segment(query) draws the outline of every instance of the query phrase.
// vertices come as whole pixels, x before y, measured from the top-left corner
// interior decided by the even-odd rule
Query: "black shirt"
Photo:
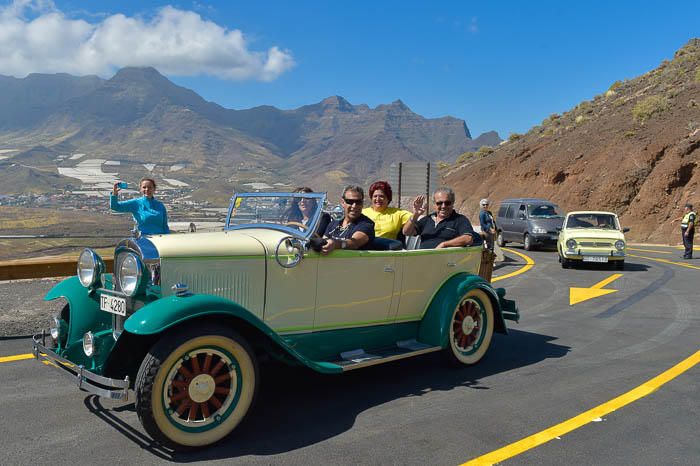
[[[369,241],[359,249],[368,249],[375,236],[374,226],[374,222],[366,216],[361,214],[359,218],[354,222],[348,224],[345,228],[341,227],[344,219],[336,220],[332,220],[328,226],[323,236],[332,239],[350,239],[356,231],[363,232],[369,237]]]
[[[449,217],[435,224],[436,212],[421,219],[416,223],[416,227],[418,234],[421,238],[420,249],[430,249],[435,248],[441,243],[465,234],[471,235],[472,239],[472,245],[478,245],[483,243],[481,236],[475,233],[469,220],[464,216],[453,211]]]

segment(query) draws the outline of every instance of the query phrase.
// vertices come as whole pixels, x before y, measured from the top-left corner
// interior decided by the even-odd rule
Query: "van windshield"
[[[536,205],[528,205],[528,213],[530,218],[562,218],[563,216],[560,209],[557,205],[551,204],[538,204]]]

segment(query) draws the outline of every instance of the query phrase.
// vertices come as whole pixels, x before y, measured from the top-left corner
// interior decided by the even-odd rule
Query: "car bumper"
[[[589,251],[578,249],[574,250],[568,249],[563,251],[563,255],[566,259],[573,260],[584,260],[584,258],[607,257],[608,261],[613,261],[624,260],[626,255],[624,251]]]
[[[130,382],[128,376],[123,379],[113,379],[101,376],[88,371],[81,365],[77,366],[46,347],[45,341],[47,336],[44,332],[33,336],[33,353],[36,359],[47,365],[52,366],[68,377],[72,378],[80,389],[106,398],[127,401]]]
[[[537,235],[533,234],[531,237],[532,242],[534,245],[545,246],[554,246],[557,244],[558,238],[557,236],[549,235]]]

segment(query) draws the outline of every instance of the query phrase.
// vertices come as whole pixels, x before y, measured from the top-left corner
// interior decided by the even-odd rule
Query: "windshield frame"
[[[225,222],[224,231],[229,231],[251,229],[259,228],[264,229],[270,229],[280,231],[301,239],[307,240],[314,234],[323,211],[323,207],[325,203],[326,193],[307,193],[299,192],[295,193],[287,192],[257,192],[253,193],[236,193],[232,196]],[[315,199],[319,207],[316,211],[306,231],[302,231],[297,228],[280,224],[268,223],[254,223],[239,225],[232,225],[230,224],[234,208],[238,199],[251,198],[257,198],[271,198],[275,197],[288,198],[298,198]]]
[[[603,212],[592,212],[590,213],[571,213],[566,216],[563,226],[567,230],[571,229],[582,230],[592,230],[617,231],[622,231],[622,227],[620,223],[617,215],[613,213]],[[572,218],[576,217],[579,216],[605,216],[610,217],[613,221],[613,228],[602,228],[594,225],[590,226],[568,226],[568,225]],[[578,221],[580,219],[575,219]]]
[[[535,203],[533,204],[527,204],[527,214],[528,218],[537,219],[564,219],[565,214],[561,213],[564,211],[557,204],[553,203]],[[553,207],[557,213],[556,215],[548,215],[544,216],[540,215],[532,214],[534,210],[542,206],[546,206]]]

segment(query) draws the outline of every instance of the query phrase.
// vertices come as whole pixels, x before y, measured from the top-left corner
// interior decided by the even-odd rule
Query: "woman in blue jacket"
[[[118,181],[113,187],[113,192],[110,198],[110,208],[115,211],[120,212],[130,212],[136,222],[141,233],[150,235],[157,234],[165,234],[170,233],[167,217],[167,212],[165,206],[159,201],[154,198],[156,188],[156,184],[154,180],[150,178],[143,178],[139,184],[139,188],[143,196],[139,198],[123,201],[118,201],[119,185]]]

